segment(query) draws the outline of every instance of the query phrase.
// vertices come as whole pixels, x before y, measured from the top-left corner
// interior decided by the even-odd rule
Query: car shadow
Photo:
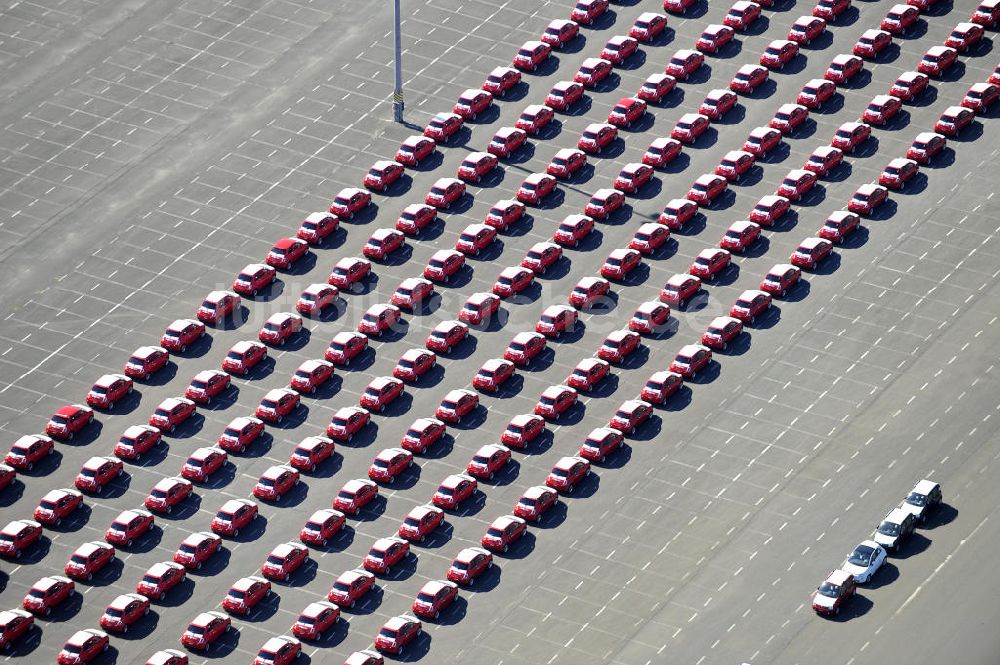
[[[495,562],[492,566],[485,571],[477,578],[473,580],[468,584],[462,587],[464,591],[474,593],[486,593],[496,588],[500,584],[502,573],[501,567]]]
[[[157,601],[153,601],[156,605],[166,607],[178,607],[188,601],[193,595],[195,585],[195,581],[190,578],[186,577]]]
[[[540,529],[554,529],[564,523],[568,515],[568,508],[566,503],[559,498],[550,508],[537,522],[529,522],[530,525]]]
[[[878,589],[888,585],[896,581],[900,576],[900,572],[897,566],[886,560],[867,583],[863,585],[865,589],[870,590]]]
[[[946,503],[941,503],[924,524],[918,527],[925,530],[929,530],[949,524],[955,520],[959,512],[953,505]]]
[[[363,522],[369,522],[375,520],[385,512],[387,504],[387,500],[385,496],[381,494],[373,499],[370,503],[363,508],[353,517],[356,521]]]

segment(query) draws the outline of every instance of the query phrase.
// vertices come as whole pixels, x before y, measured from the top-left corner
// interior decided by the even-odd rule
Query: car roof
[[[228,427],[241,430],[248,425],[260,422],[256,417],[248,416],[240,416],[233,419],[230,423]]]
[[[261,578],[254,576],[249,576],[238,579],[231,587],[234,590],[248,590],[252,586],[260,582]]]
[[[697,353],[705,348],[704,346],[696,344],[687,344],[681,348],[677,355],[688,357],[690,357]]]
[[[455,557],[455,562],[463,562],[467,563],[477,556],[483,553],[482,548],[472,547],[468,547],[462,549]]]
[[[220,448],[214,447],[202,447],[195,450],[189,456],[198,459],[204,459],[210,455],[220,451]]]
[[[123,610],[131,603],[137,600],[146,598],[133,593],[126,593],[118,596],[112,600],[108,607]]]
[[[547,494],[555,493],[553,492],[555,491],[545,486],[536,485],[528,488],[524,493],[522,497],[536,499]]]
[[[179,564],[175,564],[172,562],[156,562],[148,569],[146,574],[155,577],[161,577],[169,570],[177,570],[180,566]]]
[[[930,480],[925,479],[917,482],[911,491],[921,494],[927,495],[936,488],[939,487],[939,484]]]
[[[261,478],[275,479],[279,477],[283,474],[293,470],[285,465],[273,465],[266,470],[261,476]]]
[[[559,384],[560,385],[553,385],[548,387],[543,391],[542,396],[553,398],[565,393],[575,394],[575,390],[567,386]]]
[[[293,552],[304,549],[305,548],[297,543],[289,542],[279,544],[272,549],[271,555],[284,558],[288,556]]]
[[[343,491],[352,492],[356,492],[365,487],[375,484],[366,479],[353,479],[348,481],[345,484],[342,489]]]
[[[357,413],[368,413],[365,409],[361,407],[356,405],[342,407],[335,413],[335,417],[342,417],[346,418],[351,416]]]
[[[901,523],[907,517],[911,515],[909,511],[899,507],[897,507],[888,512],[884,519],[894,523]]]
[[[217,614],[210,612],[203,612],[198,614],[191,623],[191,625],[199,626],[203,627],[206,626],[217,618]]]
[[[691,281],[698,280],[697,277],[684,273],[679,273],[672,276],[667,280],[666,284],[679,287]]]
[[[426,428],[439,425],[444,425],[441,421],[435,418],[423,417],[418,419],[413,423],[412,427],[417,429]]]
[[[246,499],[229,499],[220,507],[220,512],[232,513],[246,505],[252,505],[253,502]]]
[[[233,345],[230,350],[233,352],[241,354],[246,352],[252,348],[256,348],[262,345],[257,342],[249,340],[242,340]]]
[[[841,585],[853,579],[853,575],[847,571],[837,570],[830,573],[826,580],[828,582],[834,584]]]
[[[495,371],[503,367],[512,366],[511,362],[507,360],[499,358],[491,358],[484,362],[481,367],[481,371]]]
[[[511,515],[502,515],[494,520],[491,525],[495,528],[501,529],[505,528],[512,523],[524,523],[524,519]]]
[[[82,468],[91,470],[95,470],[104,464],[110,461],[117,461],[112,458],[101,456],[93,456],[87,460],[84,464]]]
[[[205,532],[195,532],[188,535],[181,544],[195,545],[206,540],[214,540],[218,537],[213,534]]]
[[[100,377],[95,383],[95,385],[100,386],[106,387],[110,385],[116,381],[127,378],[120,374],[105,374]]]
[[[273,400],[277,400],[287,395],[292,394],[298,394],[293,390],[289,388],[273,388],[268,391],[265,395],[263,399]]]
[[[451,474],[444,479],[441,483],[441,487],[454,488],[458,486],[459,484],[470,480],[470,477],[464,474]]]

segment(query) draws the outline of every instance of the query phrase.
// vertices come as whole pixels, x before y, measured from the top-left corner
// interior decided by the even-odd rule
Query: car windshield
[[[683,365],[687,365],[691,363],[691,358],[683,355],[676,355],[674,362]]]
[[[910,492],[904,501],[909,504],[914,506],[923,507],[927,505],[927,496],[916,492]]]
[[[228,593],[229,596],[236,599],[241,599],[245,598],[245,592],[241,590],[231,589]]]
[[[380,629],[379,634],[380,637],[383,637],[393,641],[395,640],[397,635],[396,631],[384,627]]]
[[[286,254],[286,250],[282,248],[276,247],[272,247],[270,253],[280,256],[284,256]],[[213,304],[210,308],[214,308]]]
[[[821,595],[832,598],[837,598],[840,594],[840,586],[825,581],[818,589],[818,593]]]
[[[697,192],[705,192],[707,191],[707,187],[703,184],[699,183],[694,183],[691,189]]]
[[[267,558],[267,563],[275,565],[283,565],[284,561],[281,557],[275,556],[270,554]]]
[[[854,565],[865,567],[869,565],[875,552],[873,548],[863,545],[859,545],[852,553],[848,559],[848,562]]]
[[[105,612],[105,615],[115,618],[120,618],[122,615],[122,611],[118,609],[108,607]]]
[[[233,351],[228,352],[226,357],[230,359],[235,360],[242,361],[243,357],[241,353]],[[159,409],[157,412],[159,413]]]
[[[146,583],[155,585],[159,583],[159,579],[154,576],[150,575],[143,575],[142,581]],[[182,549],[183,551],[183,546]]]
[[[531,182],[526,181],[521,185],[521,189],[528,191],[534,191],[536,188],[536,184]],[[531,253],[528,255],[531,256]]]
[[[54,502],[46,500],[41,500],[39,507],[45,510],[54,510],[56,506]]]
[[[696,257],[694,263],[701,266],[710,266],[710,259],[703,257]]]
[[[182,553],[189,554],[195,554],[195,546],[187,544],[182,544],[179,549]]]
[[[531,498],[527,497],[522,497],[519,501],[520,504],[529,507],[534,507],[536,504],[536,499]]]
[[[348,491],[342,490],[338,494],[338,498],[340,498],[353,501],[355,497],[353,493]]]
[[[86,468],[80,470],[80,476],[87,478],[95,478],[95,470]]]
[[[776,113],[775,117],[780,120],[786,121],[790,119],[790,114],[786,112],[780,112]]]
[[[547,406],[552,406],[555,402],[554,398],[546,396],[542,396],[539,401],[540,404]]]
[[[900,525],[887,521],[883,521],[878,528],[878,532],[884,535],[891,536],[898,536],[900,533]]]
[[[202,461],[194,457],[189,457],[186,461],[186,465],[193,467],[199,467],[202,465]]]
[[[591,140],[595,140],[598,136],[598,132],[587,130],[583,132],[583,138]]]
[[[71,557],[71,561],[74,563],[83,565],[87,562],[87,557],[77,554],[73,554]]]
[[[455,561],[452,565],[453,568],[457,570],[462,571],[468,570],[468,562]]]
[[[274,487],[274,481],[269,478],[262,477],[258,480],[258,484],[265,487]]]
[[[489,458],[485,456],[479,455],[475,455],[472,460],[472,462],[477,464],[484,465],[488,464]]]
[[[829,69],[835,71],[842,71],[843,69],[843,65],[835,62],[830,65]]]
[[[72,654],[81,654],[81,647],[76,645],[71,644],[67,644],[63,646],[63,651]]]
[[[453,496],[454,492],[452,488],[442,486],[438,488],[437,493],[444,496]]]

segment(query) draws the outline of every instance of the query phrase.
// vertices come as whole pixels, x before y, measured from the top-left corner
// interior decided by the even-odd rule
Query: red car
[[[268,288],[273,282],[276,275],[276,269],[268,265],[256,263],[248,265],[238,274],[233,283],[233,291],[245,296],[253,297],[257,295],[259,291]]]
[[[792,132],[808,118],[809,110],[804,106],[797,104],[783,104],[775,113],[769,124],[769,126],[782,132],[782,134],[789,134]]]
[[[225,451],[217,447],[203,447],[195,450],[189,455],[181,469],[181,476],[187,479],[204,482],[214,473],[220,469],[226,464],[228,457]]]
[[[258,338],[263,342],[283,346],[290,337],[302,329],[302,318],[296,314],[284,312],[280,312],[270,316],[263,325],[258,334]]]
[[[705,29],[696,41],[696,48],[701,52],[714,54],[733,39],[735,32],[729,25],[710,24]]]
[[[755,222],[764,226],[771,226],[787,212],[790,208],[790,203],[788,199],[784,197],[773,195],[766,195],[758,202],[750,214],[750,220]]]
[[[33,516],[36,521],[47,526],[51,525],[60,526],[63,520],[75,512],[83,503],[83,496],[79,491],[71,489],[58,489],[48,491],[42,498],[34,511]]]
[[[74,486],[78,489],[99,495],[103,493],[103,488],[115,479],[124,473],[123,464],[120,460],[109,457],[95,456],[88,459],[81,468],[74,481]]]
[[[605,427],[600,427],[592,430],[581,446],[579,452],[579,457],[592,462],[604,462],[608,456],[614,454],[621,446],[624,440],[622,433],[618,430]]]
[[[189,319],[178,319],[168,326],[161,337],[160,346],[170,351],[182,353],[186,352],[188,346],[194,343],[206,335],[205,324],[200,321]]]
[[[742,333],[743,327],[743,322],[735,317],[725,316],[720,316],[714,318],[703,334],[701,340],[704,345],[710,348],[725,350],[728,348],[728,344]]]
[[[577,317],[577,311],[568,305],[550,305],[544,310],[535,326],[536,331],[548,337],[552,337],[559,338],[563,332],[568,332],[575,328]]]
[[[415,348],[407,351],[403,354],[392,372],[393,376],[404,381],[417,381],[425,374],[437,366],[437,358],[435,353],[423,349]]]
[[[220,638],[231,630],[231,618],[222,613],[215,611],[209,611],[198,614],[185,630],[181,637],[181,642],[186,648],[207,651]]]
[[[200,570],[205,562],[217,553],[223,544],[220,537],[210,532],[197,532],[191,534],[184,539],[173,555],[173,561],[182,565],[188,569]]]
[[[615,126],[607,123],[591,123],[586,127],[577,143],[577,147],[585,152],[593,154],[597,154],[605,147],[617,139],[618,131]]]
[[[400,448],[387,448],[377,454],[369,468],[368,477],[377,482],[393,483],[396,477],[410,468],[413,462],[413,453]]]
[[[843,239],[852,233],[860,227],[860,217],[855,213],[843,210],[839,210],[834,212],[827,218],[817,234],[821,238],[832,241],[836,243],[841,243]]]
[[[447,580],[466,585],[473,585],[476,579],[493,567],[493,556],[491,552],[479,547],[468,547],[462,549],[453,561],[447,572]]]
[[[167,365],[169,358],[169,352],[162,347],[150,346],[144,346],[139,348],[133,353],[124,366],[124,373],[129,377],[140,379],[145,379]]]
[[[496,229],[501,232],[506,230],[512,224],[516,223],[523,215],[526,208],[524,204],[518,201],[508,199],[499,201],[493,205],[484,219],[484,223]]]
[[[323,283],[316,283],[310,285],[304,289],[296,303],[295,307],[296,311],[302,314],[310,316],[322,314],[323,311],[335,303],[339,296],[339,288]]]
[[[558,495],[556,491],[546,486],[534,486],[528,488],[519,499],[513,510],[514,515],[529,521],[538,522],[549,509],[558,502]]]
[[[113,410],[115,403],[133,392],[133,381],[129,377],[119,374],[106,374],[99,378],[91,388],[86,397],[87,404],[92,407]]]
[[[701,291],[702,285],[702,280],[698,277],[688,274],[676,274],[669,278],[660,292],[659,299],[664,302],[683,309],[689,301]]]
[[[312,471],[321,463],[332,456],[335,451],[335,444],[333,440],[325,436],[314,435],[306,437],[294,448],[290,457],[289,465],[297,469],[308,471]]]
[[[662,33],[667,26],[668,20],[666,15],[654,12],[645,12],[637,17],[629,31],[630,36],[642,42],[646,43],[650,42]]]
[[[446,430],[445,423],[435,418],[419,418],[410,426],[402,438],[400,446],[415,453],[423,453],[430,446],[442,438]]]
[[[153,600],[159,600],[174,587],[186,579],[186,570],[184,566],[173,561],[154,563],[144,574],[136,586],[136,592]]]
[[[851,7],[851,0],[817,0],[812,12],[814,16],[820,17],[828,21],[833,21],[841,14],[846,11]]]
[[[930,48],[922,58],[917,67],[918,72],[926,74],[930,76],[940,77],[949,69],[953,66],[957,59],[957,51],[953,48],[946,46],[937,45]]]
[[[41,537],[43,530],[41,524],[32,520],[16,520],[7,524],[0,532],[0,555],[17,560],[22,556],[23,551],[27,549]]]
[[[473,377],[472,384],[475,389],[485,392],[493,392],[497,390],[513,376],[515,372],[514,364],[510,361],[505,359],[488,359],[481,367],[475,376]]]
[[[799,46],[796,41],[786,40],[773,40],[768,45],[759,60],[760,64],[771,69],[783,69],[785,65],[799,53]]]
[[[286,581],[293,572],[299,568],[309,560],[309,552],[307,548],[297,542],[285,542],[274,547],[261,567],[261,572],[266,578]]]
[[[623,402],[620,406],[614,416],[610,419],[608,427],[619,430],[624,434],[630,434],[634,433],[636,429],[649,419],[653,411],[651,405],[639,399],[634,399]]]
[[[837,85],[844,84],[863,70],[863,60],[856,55],[842,54],[838,54],[833,60],[824,74],[825,79],[832,82]]]
[[[713,173],[700,175],[692,185],[687,194],[687,198],[702,206],[706,207],[710,206],[713,201],[724,193],[728,187],[728,180]]]
[[[585,358],[578,363],[567,379],[567,385],[576,390],[589,391],[610,373],[610,364],[605,360],[594,358]]]
[[[643,100],[632,97],[622,97],[615,105],[610,112],[608,118],[608,123],[618,127],[629,127],[635,122],[639,120],[645,115],[647,108],[647,103]]]
[[[554,156],[546,168],[546,172],[553,176],[561,178],[569,178],[587,164],[587,159],[586,154],[577,149],[569,148],[565,148],[558,151]]]
[[[542,200],[556,188],[557,180],[552,176],[546,173],[533,173],[526,177],[520,186],[516,194],[517,200],[527,204],[540,204]]]
[[[465,181],[470,181],[478,183],[483,177],[491,173],[498,165],[498,161],[497,157],[487,152],[473,152],[467,156],[459,167],[457,173],[458,177]]]
[[[681,116],[671,131],[671,137],[684,143],[692,143],[707,130],[710,124],[710,119],[706,116],[699,113],[688,113]]]
[[[425,583],[418,593],[412,604],[411,610],[419,617],[427,619],[438,619],[441,612],[451,605],[458,596],[457,585],[453,582],[441,580],[433,580]]]
[[[315,511],[305,523],[299,535],[300,540],[305,543],[325,547],[330,539],[337,534],[346,522],[346,516],[338,510],[329,508]]]
[[[820,37],[826,31],[826,21],[822,18],[818,17],[802,16],[797,19],[788,32],[787,39],[795,42],[801,45],[809,45],[813,39]]]
[[[240,308],[241,300],[237,294],[232,292],[219,290],[210,292],[199,307],[196,314],[199,321],[213,325],[238,312]]]
[[[871,214],[883,203],[888,199],[888,191],[884,186],[866,183],[859,187],[848,204],[848,210],[862,214]]]
[[[589,461],[581,457],[569,456],[560,458],[552,468],[545,481],[546,486],[562,492],[573,493],[577,485],[591,473]]]
[[[370,412],[360,407],[351,406],[340,408],[332,417],[326,429],[326,434],[333,439],[341,441],[352,441],[355,434],[367,425],[370,420]]]
[[[761,85],[765,83],[769,77],[769,73],[767,68],[761,65],[749,64],[744,64],[734,75],[729,84],[730,90],[750,95]]]
[[[600,359],[612,362],[621,363],[639,347],[641,340],[639,334],[630,330],[618,330],[610,333],[606,338],[598,350],[597,354]]]
[[[374,641],[375,648],[380,652],[398,655],[402,655],[406,647],[422,634],[422,625],[416,618],[405,615],[401,615],[388,620],[381,628]],[[580,0],[578,4],[591,4],[602,0]],[[603,0],[606,4],[607,0]]]
[[[853,574],[843,570],[835,570],[827,578],[817,589],[812,596],[811,603],[812,609],[819,614],[830,615],[839,614],[840,610],[846,603],[847,599],[856,594],[856,584]]]
[[[698,213],[698,205],[692,201],[685,199],[673,199],[668,202],[660,214],[657,221],[671,230],[680,230],[686,222],[691,220]]]
[[[529,269],[535,274],[544,274],[548,268],[552,266],[562,258],[562,249],[559,245],[545,241],[536,243],[530,248],[520,263],[521,267]]]
[[[289,387],[302,393],[315,393],[316,389],[326,383],[335,373],[334,366],[331,362],[319,359],[310,359],[303,362],[291,377]]]
[[[653,167],[644,163],[633,162],[625,165],[615,179],[613,183],[614,188],[627,193],[635,193],[651,180],[654,172]]]
[[[895,189],[901,189],[906,185],[904,184],[918,174],[919,168],[915,161],[907,158],[894,158],[887,165],[879,176],[878,183],[884,186]]]
[[[411,311],[421,311],[435,294],[434,286],[432,282],[422,277],[408,277],[396,289],[390,299],[390,303],[397,307],[405,308]]]
[[[460,422],[462,418],[470,413],[478,407],[479,403],[479,397],[476,393],[466,389],[455,389],[448,392],[437,408],[435,414],[438,419],[447,423],[456,423]]]
[[[592,306],[594,302],[606,296],[610,289],[610,284],[605,278],[590,276],[582,277],[568,297],[569,303],[578,309],[586,309]],[[533,333],[539,336],[540,333]],[[545,336],[540,336],[543,340]]]
[[[409,554],[410,544],[407,540],[394,536],[378,539],[371,548],[363,560],[363,567],[370,572],[389,575],[393,566],[403,560]]]
[[[654,222],[648,222],[641,225],[636,231],[628,245],[629,248],[636,250],[645,255],[650,255],[654,253],[666,243],[670,237],[670,230],[667,226]]]
[[[256,606],[270,595],[271,585],[269,581],[257,576],[248,576],[237,580],[229,590],[222,602],[222,607],[230,613],[240,615],[247,615]]]
[[[664,73],[654,73],[647,78],[637,92],[636,97],[650,103],[660,103],[664,97],[672,91],[676,86],[676,79],[671,75]]]
[[[576,38],[579,32],[579,23],[573,20],[561,19],[554,19],[549,23],[540,39],[554,48],[562,46]]]
[[[534,136],[543,128],[549,124],[554,117],[554,111],[548,106],[534,104],[536,105],[530,105],[524,109],[515,123],[515,127],[524,131],[528,134]]]
[[[663,327],[667,322],[670,316],[670,307],[664,304],[656,301],[649,301],[641,304],[636,310],[629,322],[628,326],[629,330],[639,333],[652,333]]]
[[[16,477],[16,470],[11,466],[0,463],[0,491],[4,490],[12,484]]]
[[[32,629],[34,622],[34,618],[30,613],[20,609],[10,609],[0,613],[0,649],[13,649],[15,642]]]
[[[688,8],[696,4],[697,0],[664,0],[664,10],[684,14]]]
[[[726,25],[739,30],[745,30],[761,15],[761,8],[759,4],[745,0],[737,0],[730,9],[724,19]]]
[[[327,595],[328,600],[335,602],[338,606],[353,608],[358,600],[368,592],[374,584],[375,578],[373,574],[361,569],[347,571],[336,579]]]
[[[496,97],[501,97],[508,91],[520,83],[521,79],[521,73],[517,70],[510,67],[504,67],[495,67],[488,76],[481,87],[492,94]]]
[[[942,135],[931,132],[922,132],[916,137],[911,145],[907,150],[906,157],[912,159],[923,165],[929,164],[932,158],[944,149],[947,144],[946,138]]]
[[[400,320],[401,314],[400,309],[394,305],[390,304],[377,304],[370,307],[359,322],[357,326],[358,332],[366,334],[370,336],[379,337],[392,328]]]
[[[492,94],[481,89],[467,89],[460,95],[452,111],[466,120],[474,120],[478,115],[491,107],[493,102],[493,98]]]
[[[756,317],[766,312],[770,309],[772,302],[772,296],[768,293],[757,290],[744,290],[730,309],[729,315],[734,318],[738,319],[746,324],[754,324]]]
[[[286,237],[276,242],[269,251],[265,259],[265,263],[276,268],[288,270],[292,268],[297,261],[307,255],[309,250],[309,246],[306,241],[296,238]]]
[[[241,529],[246,528],[255,521],[258,516],[259,511],[257,503],[248,499],[230,499],[225,502],[213,517],[210,526],[213,532],[222,535],[238,537]]]
[[[752,153],[740,150],[734,150],[726,153],[715,169],[715,174],[725,177],[729,182],[739,182],[743,175],[749,171],[754,165],[756,160]]]
[[[94,574],[101,570],[115,559],[115,548],[109,544],[98,541],[82,543],[71,555],[64,567],[64,573],[68,576],[80,580],[92,581]]]
[[[508,157],[519,149],[527,141],[527,134],[524,130],[514,127],[503,127],[495,133],[487,147],[488,152],[501,158]]]
[[[575,21],[585,25],[590,25],[598,18],[604,14],[608,8],[609,4],[609,0],[578,0],[570,14],[570,18]]]
[[[811,237],[802,241],[793,253],[790,258],[791,263],[798,267],[809,269],[815,268],[817,264],[830,254],[833,245],[827,240],[815,237]]]
[[[4,463],[17,470],[33,471],[35,465],[49,456],[54,449],[54,443],[52,439],[43,435],[25,435],[18,438],[4,457]]]
[[[534,281],[534,272],[526,268],[520,266],[506,267],[498,277],[492,289],[495,294],[501,297],[506,297],[516,295],[520,293],[532,285]]]
[[[285,636],[269,638],[260,649],[253,661],[252,665],[290,665],[297,659],[301,652],[301,643],[297,638]]]
[[[795,265],[785,264],[777,264],[770,269],[760,284],[760,289],[768,293],[781,296],[785,296],[788,290],[798,283],[801,276],[801,269]]]
[[[843,162],[843,151],[838,148],[830,146],[822,146],[813,151],[813,152],[805,163],[802,168],[812,172],[820,176],[826,176]]]
[[[318,640],[337,623],[340,617],[340,608],[333,603],[326,601],[316,601],[311,603],[302,610],[292,628],[292,633],[297,637],[303,639]]]
[[[465,474],[452,474],[445,478],[433,495],[432,502],[436,507],[455,510],[459,504],[477,492],[477,482],[475,478]]]
[[[451,279],[465,264],[465,257],[460,251],[444,249],[446,250],[438,250],[429,260],[422,272],[424,278],[440,283],[448,283]]]
[[[892,43],[892,35],[885,30],[869,29],[864,32],[853,47],[853,53],[860,57],[873,60]]]
[[[623,280],[637,268],[642,262],[642,254],[637,250],[630,248],[620,248],[612,251],[600,269],[600,274],[604,277],[610,279]]]
[[[400,220],[396,220],[396,228],[381,228],[374,231],[366,243],[362,251],[365,257],[374,260],[384,260],[391,254],[405,245],[405,237],[400,227]],[[400,219],[408,213],[406,211],[414,207],[421,212],[426,211],[425,218],[429,215],[432,219],[436,219],[436,209],[420,204],[410,204],[404,212]],[[422,228],[415,225],[413,233],[418,232]],[[424,220],[424,226],[431,222]]]
[[[977,82],[971,86],[961,102],[961,106],[971,109],[978,114],[982,114],[988,111],[989,108],[1000,99],[1000,86],[992,83]]]
[[[412,541],[423,542],[429,534],[433,533],[444,521],[444,512],[438,507],[431,505],[420,505],[410,510],[398,529],[399,537]]]
[[[77,630],[66,642],[56,658],[57,665],[81,665],[97,659],[109,647],[109,638],[106,632],[94,629]]]
[[[836,85],[830,81],[825,79],[812,79],[806,83],[798,94],[796,100],[797,103],[807,108],[817,110],[822,109],[824,102],[830,99],[836,93]]]
[[[53,609],[57,607],[74,594],[75,585],[73,581],[66,577],[59,575],[54,575],[43,577],[34,584],[23,599],[22,608],[37,615],[50,616]]]
[[[720,247],[733,252],[742,253],[754,243],[760,235],[761,227],[756,223],[748,221],[737,221],[730,225],[720,241]]]
[[[889,9],[880,23],[880,28],[889,32],[894,35],[902,35],[919,20],[920,12],[917,8],[906,4],[896,4]]]
[[[871,133],[871,126],[865,123],[857,122],[848,122],[843,124],[839,127],[831,141],[831,146],[845,152],[853,152],[868,139]]]
[[[240,341],[231,347],[221,365],[222,369],[232,374],[239,374],[246,376],[256,366],[268,356],[267,348],[261,343],[254,341]]]
[[[666,166],[678,156],[682,151],[682,145],[677,139],[661,137],[653,140],[643,155],[642,160],[642,164],[647,164],[653,167],[661,168]]]
[[[973,122],[975,115],[973,111],[963,106],[950,106],[944,110],[934,126],[934,131],[943,135],[953,137],[958,135],[960,131]]]
[[[712,281],[714,277],[728,268],[731,263],[731,253],[724,249],[714,249],[710,248],[701,251],[696,258],[689,269],[689,273],[705,281]]]
[[[463,197],[466,191],[466,186],[464,182],[455,178],[439,178],[432,187],[425,197],[425,204],[432,206],[438,209],[447,209],[455,202]]]
[[[697,377],[697,373],[709,365],[711,359],[712,353],[710,349],[700,344],[690,344],[684,346],[678,353],[670,364],[668,369],[673,372],[680,374],[684,379],[693,379]]]
[[[262,419],[250,416],[240,416],[230,422],[220,435],[217,441],[218,445],[225,450],[241,453],[263,433],[265,428]]]
[[[189,419],[196,411],[196,405],[192,400],[181,397],[163,399],[149,419],[149,425],[157,428],[162,432],[174,432],[177,427]]]
[[[327,212],[312,212],[304,219],[296,233],[296,237],[312,245],[317,245],[336,231],[339,227],[339,219],[334,215]]]
[[[532,414],[520,414],[511,418],[501,436],[501,443],[520,449],[524,449],[531,442],[545,431],[545,423],[542,417]]]
[[[534,413],[548,419],[556,419],[563,413],[576,404],[578,395],[576,390],[566,385],[556,385],[548,387],[544,390],[534,408]]]
[[[534,72],[549,56],[552,50],[551,46],[543,42],[532,40],[523,44],[513,59],[512,63],[518,70]],[[588,0],[580,0],[585,2]]]
[[[345,331],[337,334],[332,340],[324,353],[325,359],[329,361],[346,367],[350,365],[351,360],[363,352],[368,347],[368,340],[367,336],[359,332]]]
[[[902,102],[898,98],[887,95],[877,95],[871,101],[862,114],[862,121],[867,123],[881,126],[889,122],[902,108]]]
[[[397,151],[395,157],[395,161],[407,166],[415,166],[435,152],[436,146],[436,142],[434,139],[420,135],[413,135],[404,140]]]
[[[175,507],[181,503],[192,494],[193,488],[192,482],[184,478],[174,477],[161,479],[152,488],[144,501],[144,506],[151,511],[168,514],[172,514]]]
[[[492,480],[495,474],[503,469],[511,459],[511,450],[504,445],[491,443],[483,446],[475,453],[465,469],[468,474],[478,479]]]
[[[425,342],[426,349],[440,353],[450,354],[454,346],[459,344],[467,338],[469,334],[469,326],[459,321],[443,321],[436,326],[431,332]]]
[[[462,127],[464,123],[463,118],[455,113],[436,113],[431,119],[425,127],[423,131],[423,135],[428,138],[433,140],[437,143],[447,143],[448,139],[459,131]]]
[[[966,22],[958,23],[945,41],[945,46],[955,49],[959,52],[966,53],[985,36],[985,31],[983,26],[976,23]]]
[[[609,216],[624,205],[625,201],[625,197],[623,193],[613,189],[602,188],[596,191],[585,206],[584,213],[589,216],[596,219],[606,220]]]
[[[709,91],[699,108],[699,113],[705,116],[711,120],[719,120],[735,106],[737,102],[737,96],[732,91],[723,89],[717,89]]]
[[[787,174],[778,188],[776,194],[792,200],[798,201],[810,191],[817,181],[817,177],[815,173],[802,169],[793,169]]]
[[[679,390],[683,382],[683,378],[680,374],[670,371],[657,371],[646,382],[641,391],[639,396],[639,400],[653,404],[663,404],[671,396]]]
[[[583,97],[584,90],[584,86],[575,81],[558,81],[551,88],[545,99],[545,104],[554,110],[565,111]]]
[[[404,383],[395,377],[377,377],[371,381],[359,399],[360,406],[368,410],[381,413],[389,405],[404,393]]]
[[[132,509],[121,512],[111,524],[105,533],[105,540],[109,543],[120,546],[131,547],[134,540],[140,538],[147,533],[154,523],[154,518],[152,514],[142,509]]]
[[[608,60],[601,58],[596,58],[592,57],[584,60],[577,72],[573,77],[573,81],[582,85],[583,87],[593,89],[599,83],[608,77],[613,69],[613,64]]]
[[[279,502],[283,495],[290,491],[299,484],[300,472],[296,469],[288,465],[275,465],[268,468],[258,479],[253,489],[253,495],[257,498]]]

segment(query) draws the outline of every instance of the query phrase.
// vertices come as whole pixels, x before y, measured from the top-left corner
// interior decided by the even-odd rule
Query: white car
[[[857,584],[864,584],[870,581],[885,561],[887,557],[887,552],[882,546],[871,540],[865,540],[857,546],[840,567],[844,571],[852,574]]]

